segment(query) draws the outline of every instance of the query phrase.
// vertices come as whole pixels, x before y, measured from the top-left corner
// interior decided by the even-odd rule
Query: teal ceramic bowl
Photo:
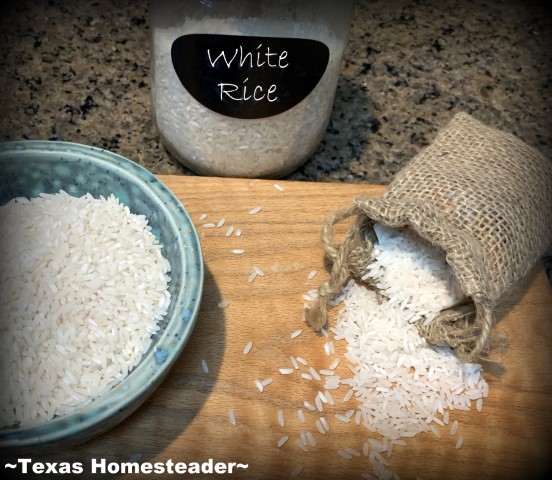
[[[134,213],[147,215],[153,233],[164,247],[164,255],[171,263],[171,280],[169,284],[171,303],[160,329],[147,353],[124,381],[98,399],[68,414],[35,426],[0,428],[0,454],[48,451],[82,443],[112,428],[138,408],[159,385],[181,353],[193,330],[201,301],[204,273],[201,247],[195,228],[183,205],[164,184],[148,171],[132,161],[102,149],[72,143],[43,141],[0,142],[0,206],[17,196],[34,197],[41,193],[57,193],[61,189],[74,196],[80,196],[89,192],[95,197],[113,194]]]

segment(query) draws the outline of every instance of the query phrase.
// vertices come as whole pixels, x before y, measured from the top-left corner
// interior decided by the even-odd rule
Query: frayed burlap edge
[[[456,277],[463,292],[469,299],[469,303],[460,309],[444,311],[433,320],[427,328],[418,327],[422,336],[435,345],[446,345],[454,348],[461,360],[467,362],[474,362],[487,356],[493,327],[495,323],[494,305],[485,295],[487,280],[483,270],[483,253],[478,241],[468,232],[453,225],[432,205],[407,200],[390,202],[383,197],[357,198],[352,205],[337,211],[326,219],[321,230],[321,242],[331,266],[330,278],[321,284],[317,301],[305,313],[305,322],[315,330],[319,330],[326,324],[328,316],[328,304],[338,296],[349,278],[360,280],[364,273],[371,254],[374,237],[370,238],[370,233],[375,222],[397,229],[408,228],[445,252],[447,261]],[[357,221],[348,231],[340,243],[335,243],[333,227],[354,215]]]

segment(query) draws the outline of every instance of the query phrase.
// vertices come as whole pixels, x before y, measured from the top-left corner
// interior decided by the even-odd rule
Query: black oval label
[[[172,62],[178,77],[184,87],[195,99],[206,107],[216,112],[227,116],[245,119],[254,119],[267,117],[279,114],[295,106],[308,96],[317,85],[325,71],[329,60],[329,49],[324,43],[315,40],[290,38],[204,34],[192,34],[179,37],[173,43],[171,50]]]

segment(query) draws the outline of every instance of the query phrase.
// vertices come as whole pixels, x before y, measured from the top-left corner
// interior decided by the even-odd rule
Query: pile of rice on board
[[[2,263],[0,284],[0,426],[37,424],[65,414],[103,394],[126,377],[148,349],[170,302],[169,286],[170,263],[163,257],[162,247],[153,234],[145,216],[133,214],[113,196],[95,199],[89,194],[78,198],[61,191],[55,194],[43,194],[33,199],[17,198],[0,207],[0,256]]]
[[[300,420],[308,425],[315,415],[316,434],[331,435],[335,422],[366,430],[365,440],[360,444],[351,443],[337,447],[336,455],[346,460],[363,457],[366,467],[362,479],[400,479],[392,467],[392,457],[399,455],[413,437],[426,432],[457,449],[462,447],[464,440],[456,412],[475,409],[480,413],[489,391],[480,363],[463,363],[450,347],[432,348],[419,333],[416,324],[420,322],[429,323],[442,309],[464,301],[464,297],[441,251],[408,230],[402,232],[377,224],[373,226],[378,238],[361,282],[350,279],[332,305],[338,310],[332,326],[321,330],[324,337],[324,350],[328,359],[334,358],[327,367],[321,368],[300,357],[291,359],[291,366],[296,368],[302,379],[319,380],[320,388],[316,396],[297,406]],[[307,452],[316,447],[316,440],[306,425],[294,442]],[[315,288],[306,295],[307,307],[319,299]],[[345,344],[343,356],[336,354],[335,342]],[[295,372],[293,368],[280,368],[280,374],[290,375]],[[306,467],[300,464],[292,472],[292,476],[299,475]],[[287,443],[291,437],[289,433],[279,441]],[[365,283],[376,286],[377,290],[367,287]]]

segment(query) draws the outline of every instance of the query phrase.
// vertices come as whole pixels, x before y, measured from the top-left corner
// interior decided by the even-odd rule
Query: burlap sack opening
[[[463,361],[475,362],[487,354],[494,324],[496,308],[502,299],[514,289],[552,245],[552,162],[514,136],[484,125],[467,114],[461,113],[455,116],[428,147],[410,161],[394,178],[385,194],[379,197],[357,198],[353,203],[329,216],[322,228],[321,240],[331,267],[330,278],[319,287],[319,299],[306,313],[306,322],[317,331],[326,324],[328,303],[336,297],[350,277],[360,280],[370,259],[370,254],[375,238],[372,228],[375,222],[397,229],[408,228],[444,251],[448,262],[468,300],[466,304],[443,311],[425,328],[418,326],[422,335],[432,344],[452,346]],[[334,226],[352,216],[357,219],[339,244],[334,242]]]

